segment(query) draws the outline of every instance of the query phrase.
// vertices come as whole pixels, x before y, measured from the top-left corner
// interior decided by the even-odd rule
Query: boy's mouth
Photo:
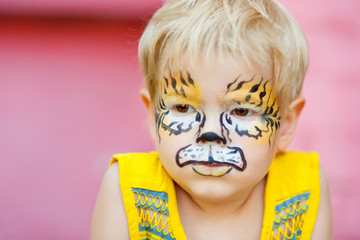
[[[205,176],[209,176],[220,177],[227,174],[228,173],[234,168],[230,166],[222,164],[223,165],[217,164],[207,164],[202,163],[198,164],[192,164],[191,166],[194,171],[199,174]]]
[[[243,171],[246,167],[247,163],[244,156],[243,151],[238,147],[226,147],[214,145],[194,145],[190,144],[182,148],[177,152],[176,157],[176,162],[179,167],[183,167],[187,165],[191,165],[192,169],[197,173],[204,176],[222,176],[230,172],[234,168],[239,171]]]

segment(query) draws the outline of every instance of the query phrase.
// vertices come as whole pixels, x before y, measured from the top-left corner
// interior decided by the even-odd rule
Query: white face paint
[[[186,132],[191,130],[194,125],[198,125],[199,123],[196,119],[197,114],[194,112],[191,114],[181,114],[177,113],[174,109],[178,105],[175,105],[167,104],[169,110],[168,110],[165,118],[162,124],[162,127],[170,132],[170,135],[173,134],[177,135],[183,132]]]
[[[204,144],[198,145],[193,145],[191,144],[179,150],[176,156],[177,164],[181,167],[191,164],[194,171],[200,175],[211,176],[215,176],[219,177],[228,173],[234,168],[242,172],[246,167],[246,161],[243,152],[240,148],[236,147],[225,147],[217,145]]]

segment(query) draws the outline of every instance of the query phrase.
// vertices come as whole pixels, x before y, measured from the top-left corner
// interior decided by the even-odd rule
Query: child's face
[[[164,73],[163,78],[159,80],[155,104],[155,117],[157,140],[157,149],[161,160],[165,168],[173,179],[184,189],[191,194],[208,194],[213,191],[212,197],[229,196],[235,192],[251,188],[265,176],[275,154],[277,130],[280,126],[280,114],[275,94],[272,88],[271,71],[264,71],[259,68],[252,70],[241,59],[237,59],[237,64],[230,58],[215,59],[211,64],[211,69],[206,65],[199,64],[198,68],[188,67],[175,72]]]

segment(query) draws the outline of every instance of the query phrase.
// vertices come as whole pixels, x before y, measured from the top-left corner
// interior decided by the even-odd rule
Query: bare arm
[[[127,220],[123,202],[119,182],[119,173],[118,164],[114,163],[107,171],[104,176],[98,195],[96,202],[92,220],[91,233],[91,240],[100,240],[104,239],[109,240],[122,240],[129,239],[129,235],[128,231]]]
[[[332,212],[331,205],[329,188],[327,179],[324,171],[320,165],[320,202],[319,206],[317,219],[313,230],[312,239],[321,240],[328,240],[333,239],[332,236]]]

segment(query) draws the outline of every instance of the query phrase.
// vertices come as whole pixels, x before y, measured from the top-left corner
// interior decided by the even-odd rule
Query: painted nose
[[[221,143],[226,144],[226,139],[213,132],[206,132],[197,137],[196,141],[197,143],[202,142],[223,142]]]

